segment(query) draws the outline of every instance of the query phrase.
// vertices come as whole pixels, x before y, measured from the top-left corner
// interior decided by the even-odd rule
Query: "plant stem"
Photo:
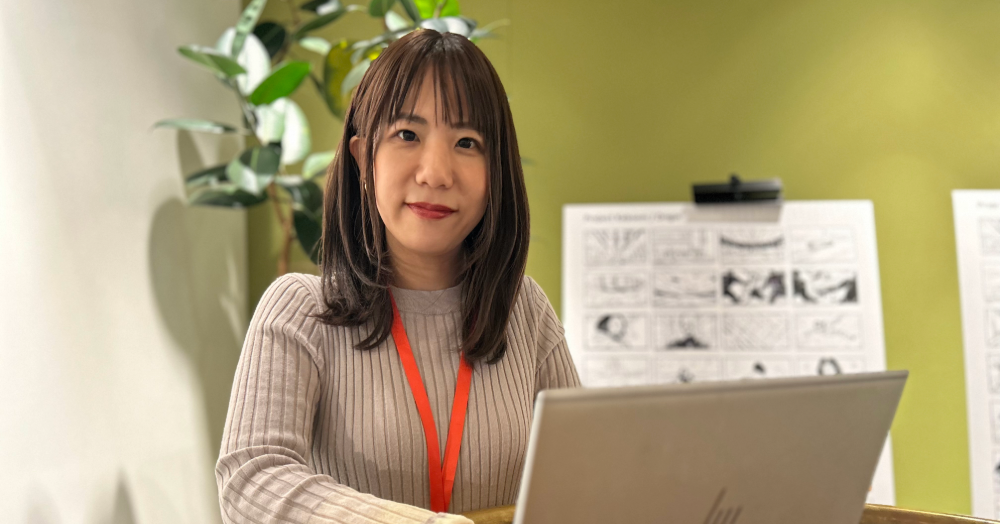
[[[282,227],[283,240],[282,247],[279,257],[277,267],[278,276],[282,276],[288,272],[290,261],[291,244],[293,239],[292,224],[290,213],[287,217],[282,210],[278,198],[278,194],[274,183],[271,183],[267,189],[269,197],[273,204],[275,212]]]
[[[286,34],[290,36],[296,33],[301,24],[301,20],[298,9],[293,0],[284,0],[289,10],[292,23]],[[292,41],[288,38],[286,38],[281,47],[272,59],[272,66],[280,62],[284,57],[292,49]]]
[[[297,7],[294,4],[293,0],[284,0],[290,11],[293,24],[294,28],[292,28],[297,30],[300,23],[300,19]]]
[[[251,135],[255,135],[256,126],[257,126],[256,118],[240,92],[238,87],[232,79],[229,79],[224,83],[233,91],[244,117],[244,127],[246,127]]]

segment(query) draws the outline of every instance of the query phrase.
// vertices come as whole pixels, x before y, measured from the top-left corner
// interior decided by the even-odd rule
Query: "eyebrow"
[[[392,124],[402,121],[406,122],[410,122],[423,125],[428,125],[428,121],[424,118],[417,115],[408,114],[406,115],[402,115],[395,119]],[[476,131],[476,128],[469,122],[454,122],[449,126],[454,129],[464,129]]]

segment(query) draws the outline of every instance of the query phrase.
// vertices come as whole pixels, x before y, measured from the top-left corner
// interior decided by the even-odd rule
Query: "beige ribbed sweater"
[[[316,275],[290,274],[277,279],[265,292],[252,319],[237,368],[216,473],[225,523],[385,523],[400,524],[470,522],[450,514],[515,503],[528,439],[534,398],[541,389],[579,386],[579,380],[567,347],[561,324],[542,289],[529,277],[524,277],[507,326],[508,351],[497,364],[476,363],[449,514],[429,512],[429,499],[427,450],[420,419],[392,338],[376,349],[364,352],[353,348],[363,337],[363,328],[328,326],[308,316],[322,307],[321,281]],[[429,396],[441,447],[444,451],[458,368],[461,337],[460,286],[437,291],[392,290]]]

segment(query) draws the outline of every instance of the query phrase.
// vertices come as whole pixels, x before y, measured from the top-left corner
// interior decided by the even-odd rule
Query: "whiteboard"
[[[964,345],[971,470],[973,514],[981,518],[1000,519],[1000,190],[957,190],[952,193],[956,234]]]

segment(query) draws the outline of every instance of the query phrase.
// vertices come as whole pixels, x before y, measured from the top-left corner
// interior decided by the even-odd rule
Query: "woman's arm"
[[[314,419],[323,379],[322,324],[307,316],[319,307],[305,286],[295,275],[286,275],[274,282],[264,294],[252,319],[236,372],[216,473],[223,519],[227,524],[318,523],[381,523],[385,524],[470,523],[466,518],[431,511],[378,498],[337,483],[331,476],[318,474],[307,465],[306,458],[311,451]]]
[[[537,339],[537,361],[535,394],[545,389],[571,387],[580,387],[580,381],[565,338],[564,328],[542,288],[530,277],[526,277],[526,282],[531,288],[536,308],[540,313],[537,325],[538,332]]]

